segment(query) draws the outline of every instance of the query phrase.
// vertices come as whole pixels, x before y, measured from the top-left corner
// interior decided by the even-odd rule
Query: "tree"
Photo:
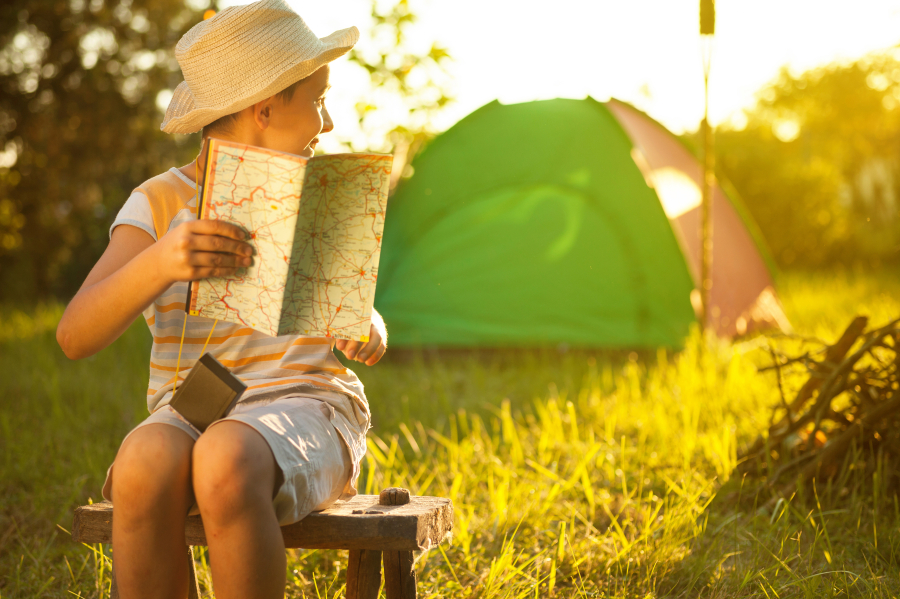
[[[834,260],[879,260],[897,258],[900,252],[900,53],[877,53],[848,64],[834,64],[795,75],[784,68],[776,79],[758,92],[756,105],[745,113],[747,121],[745,128],[724,128],[717,133],[717,158],[721,172],[735,185],[763,231],[777,260],[783,265],[822,265]]]
[[[447,49],[434,42],[424,54],[413,50],[408,46],[408,28],[418,20],[407,0],[398,0],[386,10],[380,10],[378,0],[372,0],[372,24],[367,29],[367,39],[350,51],[349,60],[367,71],[371,84],[368,94],[357,102],[356,107],[360,126],[367,138],[365,148],[353,148],[395,153],[395,166],[404,165],[392,178],[394,184],[405,169],[407,177],[411,173],[409,163],[414,155],[437,133],[432,124],[435,115],[452,101],[446,64],[451,58]]]
[[[106,245],[108,225],[135,185],[175,164],[187,162],[196,149],[189,139],[160,133],[161,112],[156,103],[158,91],[175,86],[182,77],[172,53],[176,42],[189,27],[202,19],[203,0],[186,7],[183,0],[7,0],[0,5],[0,261],[0,299],[15,299],[73,293]]]
[[[0,7],[0,301],[72,295],[108,243],[108,228],[121,205],[136,185],[172,166],[189,162],[198,150],[197,136],[172,136],[158,131],[162,116],[159,102],[183,79],[172,50],[184,32],[202,19],[210,0],[5,0]],[[401,158],[414,153],[433,133],[431,117],[450,101],[444,66],[448,52],[434,43],[426,53],[412,51],[407,42],[407,27],[417,19],[406,0],[398,0],[385,11],[372,2],[372,25],[367,30],[367,39],[349,57],[367,71],[373,87],[357,105],[361,127],[367,138],[365,149],[396,152]]]

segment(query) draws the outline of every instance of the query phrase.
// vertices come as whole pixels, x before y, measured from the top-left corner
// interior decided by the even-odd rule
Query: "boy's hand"
[[[336,340],[335,347],[342,352],[349,359],[361,362],[368,366],[371,366],[377,363],[385,353],[386,349],[387,334],[384,322],[380,315],[373,308],[372,317],[372,322],[370,330],[369,341],[365,343],[348,340]]]
[[[171,230],[159,240],[157,250],[163,254],[159,264],[163,271],[163,276],[175,282],[233,275],[240,268],[250,266],[252,262],[253,247],[244,241],[247,237],[245,231],[235,225],[217,220],[200,219],[187,222]]]

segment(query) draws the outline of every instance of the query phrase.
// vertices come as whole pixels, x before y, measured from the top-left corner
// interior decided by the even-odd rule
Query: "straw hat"
[[[230,7],[191,28],[176,45],[175,54],[186,81],[178,85],[168,106],[161,128],[166,133],[193,133],[223,116],[237,112],[277,93],[349,51],[359,38],[357,27],[339,30],[324,38],[318,38],[284,0],[262,0],[248,5]]]

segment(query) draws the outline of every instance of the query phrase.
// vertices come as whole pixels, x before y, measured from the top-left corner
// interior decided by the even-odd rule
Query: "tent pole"
[[[713,246],[712,236],[713,232],[712,213],[712,191],[715,183],[714,170],[713,135],[708,119],[708,71],[704,76],[705,90],[705,104],[704,117],[702,122],[703,168],[701,219],[701,301],[702,308],[701,321],[701,329],[705,331],[710,322],[710,294],[712,287],[712,281],[711,272],[713,256],[712,254]]]
[[[701,51],[703,62],[704,92],[704,114],[701,127],[703,154],[703,168],[700,239],[701,247],[701,267],[700,286],[701,306],[700,325],[704,334],[710,324],[710,296],[712,288],[712,273],[713,247],[712,194],[715,183],[714,165],[713,134],[709,119],[709,80],[715,21],[715,0],[700,0],[700,17]]]

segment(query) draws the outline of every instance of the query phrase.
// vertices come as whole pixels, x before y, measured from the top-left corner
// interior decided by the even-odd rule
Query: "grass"
[[[419,593],[427,597],[891,597],[900,594],[900,508],[895,463],[863,463],[866,453],[853,454],[833,483],[823,482],[768,510],[751,491],[751,481],[730,479],[739,449],[767,426],[777,394],[774,380],[755,371],[765,359],[764,339],[706,349],[695,336],[681,352],[624,353],[540,350],[390,359],[373,368],[357,367],[373,407],[374,423],[360,485],[368,493],[396,484],[418,493],[451,497],[456,512],[453,543],[418,556]],[[98,497],[105,470],[126,432],[143,418],[149,335],[139,322],[108,350],[78,363],[65,360],[52,337],[61,307],[47,304],[22,312],[6,308],[0,319],[0,597],[104,597],[108,595],[109,548],[80,546],[69,539],[73,507]],[[900,280],[893,271],[787,274],[780,281],[782,300],[797,332],[832,340],[856,313],[868,313],[875,324],[900,315]],[[342,597],[344,555],[338,551],[291,551],[288,563],[288,597]],[[212,591],[204,552],[197,552],[202,590]]]

